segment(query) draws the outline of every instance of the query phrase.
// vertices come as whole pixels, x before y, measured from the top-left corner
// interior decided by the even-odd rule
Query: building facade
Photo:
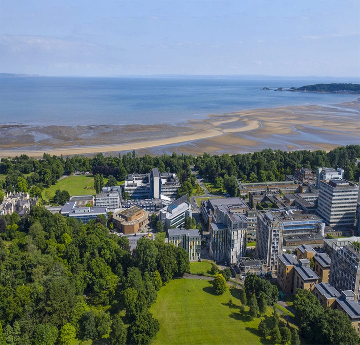
[[[115,210],[120,208],[121,206],[121,187],[119,186],[113,186],[111,187],[106,187],[102,188],[102,192],[101,193],[96,195],[95,202],[95,206],[100,207],[106,207],[108,211],[114,212]]]
[[[319,195],[317,212],[321,218],[323,218],[326,224],[332,227],[351,227],[355,225],[355,220],[357,207],[358,193],[359,186],[345,180],[332,180],[328,182],[324,181],[320,181]]]
[[[199,230],[195,229],[188,230],[180,229],[168,229],[168,239],[169,243],[173,243],[175,246],[184,248],[189,254],[189,261],[196,261],[200,260],[201,248],[201,236]]]
[[[101,215],[107,218],[107,212],[106,208],[102,207],[78,207],[75,202],[67,202],[61,209],[60,213],[61,215],[80,220],[81,222],[85,224]]]
[[[320,181],[340,180],[344,179],[344,170],[340,168],[336,169],[323,167],[324,168],[319,167],[317,170],[316,175],[316,187],[318,190],[320,185]]]
[[[159,215],[159,219],[163,224],[165,230],[169,229],[173,227],[178,228],[184,225],[186,217],[192,217],[192,212],[190,203],[187,202],[187,196],[186,194],[169,205],[160,210]]]
[[[114,226],[116,230],[125,234],[135,234],[140,231],[145,229],[145,227],[148,223],[148,212],[136,206],[134,206],[127,209],[123,209],[119,211],[114,213],[112,218]]]
[[[298,265],[298,261],[290,254],[283,254],[278,257],[277,277],[277,281],[281,289],[284,294],[290,294],[294,293],[293,289],[294,275],[295,270],[294,267]]]

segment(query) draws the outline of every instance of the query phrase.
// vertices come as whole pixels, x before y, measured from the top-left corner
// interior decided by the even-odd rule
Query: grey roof
[[[177,228],[175,229],[169,229],[168,232],[169,237],[172,236],[182,236],[187,235],[193,237],[197,236],[201,236],[199,230],[195,229],[181,229]]]
[[[302,244],[296,248],[298,249],[303,253],[305,253],[305,249],[308,252],[314,251],[314,249],[309,245],[305,244]]]
[[[317,275],[311,268],[302,266],[296,266],[295,269],[296,271],[304,281],[309,281],[318,280],[319,278]]]
[[[99,214],[106,214],[106,208],[104,207],[75,207],[70,213],[70,215],[89,215],[94,214],[92,215]]]
[[[241,207],[248,208],[248,206],[245,201],[240,198],[236,197],[233,197],[229,198],[225,198],[209,199],[209,202],[214,209],[217,206],[236,206]]]
[[[291,265],[296,266],[298,263],[296,259],[290,254],[283,254],[279,256],[279,260],[286,265]]]
[[[329,268],[331,264],[331,259],[328,254],[324,253],[318,253],[314,256],[314,260],[316,260],[321,266],[322,267]]]
[[[335,298],[339,298],[341,295],[342,294],[333,287],[333,286],[328,283],[325,283],[323,282],[319,284],[315,284],[315,287],[319,292],[322,295],[327,299]]]
[[[344,298],[339,298],[338,297],[337,302],[341,307],[348,315],[352,320],[357,319],[357,320],[360,319],[360,306],[358,303],[358,302],[352,300],[348,300]]]
[[[168,206],[167,205],[168,209],[173,209],[177,207],[183,203],[187,202],[187,196],[186,194],[184,195],[173,202],[169,205]]]
[[[63,215],[66,215],[70,213],[75,206],[75,202],[73,201],[72,201],[65,203],[65,204],[61,209],[60,213]]]
[[[211,229],[214,230],[220,230],[227,229],[227,226],[222,223],[216,223],[212,222],[210,225]]]
[[[70,201],[74,201],[87,200],[95,198],[92,196],[94,195],[79,195],[77,196],[72,196],[70,197]]]

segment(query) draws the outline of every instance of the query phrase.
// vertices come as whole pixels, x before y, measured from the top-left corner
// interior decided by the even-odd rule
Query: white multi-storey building
[[[121,187],[119,186],[115,186],[111,187],[106,187],[102,188],[102,192],[101,193],[96,195],[95,202],[95,206],[98,207],[103,207],[107,208],[108,211],[114,211],[119,208],[120,208],[121,204]]]
[[[184,225],[186,217],[192,217],[192,212],[190,203],[187,202],[187,196],[186,194],[169,205],[160,210],[159,215],[159,220],[163,223],[166,230],[172,228],[178,228]]]
[[[318,190],[320,185],[320,181],[340,180],[344,179],[344,170],[340,168],[335,169],[331,168],[323,168],[319,167],[317,170],[316,175],[316,187]]]
[[[332,180],[328,182],[324,181],[320,181],[320,186],[317,212],[324,220],[326,224],[333,227],[346,226],[354,226],[357,208],[358,192],[359,186],[345,180]]]

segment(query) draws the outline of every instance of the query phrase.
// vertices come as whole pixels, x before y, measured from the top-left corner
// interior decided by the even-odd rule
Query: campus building
[[[297,245],[299,241],[305,242],[303,238],[309,237],[315,239],[319,238],[324,239],[321,235],[322,224],[322,220],[315,215],[305,214],[298,210],[274,210],[263,212],[258,212],[258,224],[256,248],[255,251],[256,257],[266,262],[270,270],[277,271],[278,257],[282,252],[283,246],[288,241]]]
[[[318,208],[317,211],[320,217],[323,218],[326,224],[332,227],[350,227],[354,226],[357,207],[358,193],[359,188],[356,184],[343,180],[333,180],[329,181],[320,181],[319,190]]]
[[[20,218],[23,216],[30,211],[31,207],[36,205],[38,198],[31,198],[28,193],[21,193],[23,192],[15,193],[10,192],[5,195],[3,200],[0,206],[0,215],[10,215],[15,212],[19,214]]]
[[[169,243],[173,243],[175,246],[184,248],[189,254],[189,261],[197,261],[200,259],[201,249],[201,236],[199,230],[195,229],[188,230],[182,229],[168,229],[168,239]]]
[[[328,283],[322,282],[318,284],[315,284],[314,288],[312,292],[316,297],[317,298],[324,309],[329,308],[335,309],[336,305],[336,299],[340,297],[341,295],[333,286]]]
[[[295,169],[293,177],[294,180],[299,182],[300,183],[306,183],[315,184],[316,179],[316,175],[314,171],[312,169],[301,167],[303,168],[297,169]]]
[[[246,216],[239,212],[234,212],[231,204],[227,205],[218,205],[212,217],[212,221],[210,225],[210,253],[215,261],[224,261],[230,264],[236,264],[241,257],[245,256],[246,246],[246,240],[247,220]]]
[[[241,196],[245,196],[249,194],[249,192],[253,192],[274,193],[278,192],[287,193],[293,193],[298,191],[301,185],[302,184],[296,183],[293,181],[269,181],[265,182],[247,183],[238,182],[239,190]]]
[[[159,219],[163,224],[165,230],[169,229],[173,227],[178,228],[184,225],[186,217],[192,217],[192,212],[190,203],[187,202],[187,196],[186,194],[169,205],[160,210],[159,215]]]
[[[316,175],[316,188],[319,189],[320,183],[322,181],[338,180],[342,180],[344,177],[344,170],[340,168],[335,169],[323,167],[324,168],[319,167],[317,170]]]
[[[124,192],[128,193],[131,198],[144,199],[150,199],[152,198],[159,199],[163,197],[173,199],[177,197],[177,192],[181,185],[179,179],[175,173],[160,173],[158,169],[154,168],[149,174],[131,174],[127,175],[125,180],[124,187]]]
[[[166,205],[170,203],[171,202],[166,200],[160,199],[130,199],[126,200],[122,200],[122,204],[121,207],[124,208],[129,208],[133,206],[137,206],[145,210],[150,213],[154,213],[159,211],[160,210]]]
[[[113,212],[121,207],[121,187],[119,186],[114,186],[110,187],[103,187],[101,193],[96,195],[95,201],[95,205],[98,207],[106,207],[108,211],[112,211]]]
[[[145,230],[145,227],[148,223],[148,212],[136,206],[134,206],[127,209],[123,209],[119,211],[114,213],[112,218],[114,226],[116,230],[125,234],[136,234],[138,231]]]
[[[299,261],[299,265],[294,268],[295,269],[294,274],[294,281],[293,288],[295,292],[298,288],[311,291],[318,282],[319,278],[315,272],[310,268],[310,264],[309,260],[305,259],[300,259]]]
[[[78,207],[75,202],[71,201],[73,202],[67,202],[61,209],[60,213],[61,215],[80,220],[81,222],[85,224],[101,215],[107,217],[107,212],[106,208],[102,207]]]
[[[278,283],[281,289],[284,294],[290,294],[294,293],[293,289],[294,275],[294,267],[298,265],[298,261],[290,254],[283,254],[278,257],[277,280]]]
[[[92,195],[74,195],[76,196],[71,196],[69,200],[71,202],[75,202],[78,207],[94,206],[95,200],[94,196]]]
[[[315,253],[317,254],[313,257],[314,265],[314,269],[315,273],[319,276],[319,282],[328,283],[329,281],[329,276],[331,265],[331,259],[328,254],[324,253]]]
[[[330,271],[330,284],[334,286],[338,291],[347,290],[352,290],[358,297],[360,292],[360,252],[358,247],[354,243],[350,242],[344,245],[339,245],[333,242],[331,262]]]

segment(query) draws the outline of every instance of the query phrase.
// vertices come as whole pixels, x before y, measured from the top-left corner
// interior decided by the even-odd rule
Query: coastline
[[[101,152],[115,154],[135,150],[140,154],[156,154],[176,152],[181,153],[199,154],[206,152],[214,154],[229,153],[229,154],[251,152],[270,147],[274,149],[290,150],[307,149],[320,149],[329,150],[337,146],[351,144],[360,144],[360,98],[352,101],[330,106],[307,105],[303,106],[289,106],[274,108],[253,109],[223,114],[209,114],[204,120],[189,120],[185,123],[173,125],[169,124],[113,126],[108,125],[92,126],[48,126],[0,125],[0,157],[12,157],[23,154],[36,157],[42,156],[44,152],[56,155],[73,155],[78,154],[89,155]]]

